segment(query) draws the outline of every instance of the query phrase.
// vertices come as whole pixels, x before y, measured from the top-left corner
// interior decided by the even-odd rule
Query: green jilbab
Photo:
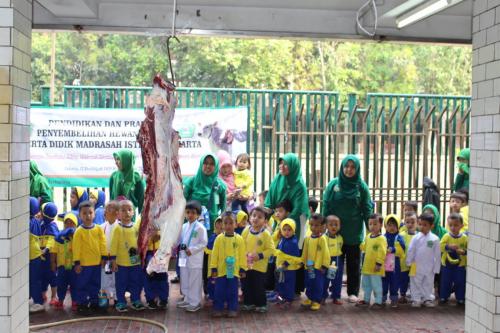
[[[217,157],[212,154],[205,154],[200,160],[199,167],[195,176],[185,178],[183,183],[184,187],[184,196],[187,201],[194,200],[198,201],[201,205],[206,207],[209,213],[210,219],[210,230],[207,231],[210,235],[213,231],[213,224],[216,219],[226,208],[226,186],[222,180],[218,178],[219,168],[219,163]],[[215,165],[214,172],[210,175],[205,175],[202,170],[204,161],[209,156],[213,158]]]
[[[434,224],[432,229],[431,232],[438,236],[440,240],[447,232],[443,226],[442,228],[439,210],[434,205],[430,204],[427,205],[422,208],[422,212],[425,212],[425,210],[430,210],[433,212],[434,218]]]
[[[360,162],[357,156],[353,155],[347,155],[342,161],[338,177],[333,179],[326,187],[323,197],[323,205],[322,212],[323,216],[336,215],[341,220],[341,227],[340,232],[346,245],[358,245],[362,243],[364,234],[363,226],[367,225],[368,219],[371,214],[373,209],[370,194],[367,184],[361,179],[360,170]],[[354,163],[356,171],[354,177],[347,177],[343,171],[349,160]]]
[[[30,196],[34,197],[41,200],[41,204],[49,202],[53,202],[53,194],[47,179],[43,175],[34,161],[30,161]]]
[[[303,216],[306,220],[310,214],[308,203],[307,189],[302,176],[299,159],[296,154],[288,153],[279,159],[279,162],[283,161],[288,167],[289,173],[286,177],[280,173],[276,175],[271,184],[263,206],[273,209],[275,209],[278,204],[285,200],[291,201],[292,207],[292,211],[288,217],[294,220],[296,224],[296,236],[300,241],[301,233],[301,222],[300,217]]]
[[[110,192],[110,199],[115,200],[120,196],[124,196],[131,201],[141,214],[144,201],[145,184],[140,174],[134,170],[135,162],[135,157],[132,151],[128,150],[121,150],[113,154],[114,158],[120,160],[122,168],[116,171],[111,175],[109,184]]]
[[[470,151],[469,147],[461,150],[457,158],[465,159],[468,162],[458,162],[457,165],[458,169],[462,171],[462,173],[457,173],[454,184],[453,189],[455,191],[462,189],[469,190],[469,171]]]

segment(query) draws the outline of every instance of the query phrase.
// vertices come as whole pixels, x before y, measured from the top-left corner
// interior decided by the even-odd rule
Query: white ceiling
[[[245,36],[265,36],[310,38],[373,39],[361,34],[356,26],[356,11],[366,2],[364,0],[177,0],[178,13],[176,23],[178,33]],[[152,34],[170,34],[172,23],[173,0],[34,0],[34,28],[72,30],[76,27],[85,31],[120,32],[134,32]],[[377,0],[378,18],[377,40],[394,40],[460,43],[470,43],[472,27],[472,0],[467,0],[434,16],[403,29],[397,29],[395,19],[399,13],[397,7],[404,3],[410,7],[417,5],[424,0]],[[374,24],[369,13],[363,22],[368,29]]]

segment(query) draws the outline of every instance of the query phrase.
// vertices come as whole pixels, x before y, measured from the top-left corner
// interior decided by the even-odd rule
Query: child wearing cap
[[[383,291],[382,301],[384,305],[387,299],[387,294],[389,291],[390,297],[391,307],[398,307],[398,300],[399,282],[401,271],[401,261],[404,261],[404,255],[406,247],[403,237],[399,235],[400,220],[398,216],[394,214],[391,214],[385,217],[384,223],[386,231],[385,236],[387,243],[387,250],[385,264],[385,275],[382,279]]]
[[[72,310],[77,311],[76,294],[76,274],[73,269],[72,241],[73,235],[78,224],[78,220],[76,215],[72,213],[67,213],[64,218],[64,230],[60,233],[56,239],[54,247],[50,249],[51,257],[52,270],[57,272],[57,292],[58,300],[54,307],[57,309],[62,309],[64,301],[69,286],[70,289],[72,302]]]
[[[41,273],[40,269],[42,262],[42,252],[40,248],[41,224],[40,220],[36,217],[40,211],[39,199],[30,196],[30,240],[29,255],[30,259],[29,266],[29,292],[30,296],[33,300],[33,304],[30,305],[29,312],[32,313],[40,312],[45,310],[42,294],[41,279]]]
[[[56,297],[57,293],[56,274],[51,268],[50,250],[55,246],[55,238],[59,235],[59,230],[55,221],[54,220],[57,215],[57,207],[54,203],[50,202],[42,205],[42,221],[41,225],[40,248],[42,252],[41,276],[42,280],[42,291],[44,295],[44,299],[46,299],[45,292],[50,284],[51,290],[51,298],[50,305],[54,306],[58,303]]]
[[[248,225],[248,214],[242,210],[241,210],[237,212],[236,216],[236,220],[237,226],[235,230],[235,232],[241,235],[243,231]]]
[[[278,243],[276,253],[277,290],[279,300],[278,305],[285,309],[289,308],[295,296],[296,270],[300,268],[302,260],[300,256],[300,252],[297,239],[295,235],[296,226],[295,221],[289,218],[286,218],[280,222],[280,230],[281,236]]]

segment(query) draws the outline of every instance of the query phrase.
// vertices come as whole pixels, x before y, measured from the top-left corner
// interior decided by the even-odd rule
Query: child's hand
[[[459,249],[458,246],[459,245],[453,244],[449,244],[448,247],[449,250],[457,251]]]
[[[81,265],[76,265],[74,268],[76,274],[80,274],[82,272],[82,268]]]
[[[462,255],[466,254],[465,253],[465,250],[461,249],[458,249],[456,250],[457,254]]]
[[[375,265],[375,272],[380,272],[382,265],[378,263]]]
[[[217,272],[212,272],[211,277],[213,278],[217,278]]]
[[[102,259],[101,262],[101,268],[105,268],[106,264],[106,260]]]
[[[113,260],[112,263],[112,270],[113,272],[117,272],[118,270],[118,266],[116,262],[116,261]]]
[[[57,263],[52,262],[51,265],[51,271],[56,272],[57,269],[56,264]]]
[[[158,234],[156,234],[152,236],[151,239],[152,242],[156,242],[160,240],[160,235]]]
[[[240,274],[240,278],[245,278],[246,277],[246,273],[245,272],[241,272]]]
[[[185,251],[187,255],[187,256],[191,256],[192,254],[190,250],[188,249],[185,250]]]

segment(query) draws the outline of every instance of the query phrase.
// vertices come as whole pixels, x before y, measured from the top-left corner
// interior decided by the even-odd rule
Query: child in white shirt
[[[118,217],[119,209],[119,205],[118,201],[113,200],[106,203],[104,214],[105,222],[99,226],[104,230],[106,241],[107,251],[107,255],[105,268],[101,272],[101,290],[107,295],[108,299],[116,299],[115,275],[111,268],[111,262],[109,258],[111,250],[111,240],[114,228],[119,223],[116,223]]]

